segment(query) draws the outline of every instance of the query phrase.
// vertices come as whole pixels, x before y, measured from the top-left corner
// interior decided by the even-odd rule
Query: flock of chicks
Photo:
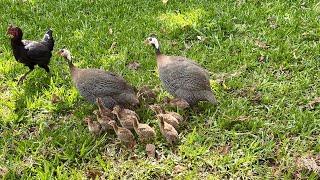
[[[111,111],[109,108],[105,107],[101,98],[96,98],[96,102],[98,109],[93,112],[96,116],[97,121],[95,121],[90,117],[86,117],[84,121],[88,124],[88,128],[91,133],[97,136],[104,132],[106,132],[113,129],[115,133],[120,141],[122,141],[127,147],[132,148],[135,146],[136,142],[134,136],[130,130],[134,130],[142,143],[146,143],[150,142],[155,138],[156,134],[154,128],[153,128],[147,124],[139,123],[140,119],[136,112],[132,110],[121,107],[117,105]],[[156,117],[159,121],[159,125],[161,133],[165,138],[170,145],[174,145],[179,140],[177,129],[179,125],[183,120],[183,117],[179,114],[175,112],[171,112],[165,111],[161,105],[155,104],[149,106],[152,111],[156,114]],[[120,128],[115,120],[116,118],[121,126]]]

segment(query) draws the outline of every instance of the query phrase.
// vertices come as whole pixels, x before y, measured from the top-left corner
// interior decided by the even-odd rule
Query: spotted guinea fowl
[[[77,67],[72,63],[72,59],[70,51],[66,49],[61,49],[58,53],[67,60],[71,73],[72,79],[76,87],[82,96],[88,101],[92,103],[96,103],[96,98],[100,97],[104,104],[104,106],[110,109],[116,105],[127,106],[136,106],[139,102],[132,87],[126,82],[124,78],[111,72],[98,69],[88,68],[90,69],[82,69]]]
[[[52,30],[48,30],[45,34],[42,40],[38,42],[36,41],[22,40],[23,36],[23,32],[22,31],[19,27],[15,27],[11,25],[10,25],[7,30],[7,34],[10,35],[11,41],[11,45],[14,57],[18,62],[22,63],[29,68],[29,71],[22,76],[17,83],[21,83],[25,79],[28,74],[34,70],[34,66],[37,65],[42,68],[48,73],[50,72],[48,65],[50,61],[50,59],[52,55],[51,51],[53,50],[54,44],[54,40],[52,36]]]
[[[217,104],[217,102],[210,87],[209,78],[208,72],[195,62],[185,57],[177,56],[168,56],[161,53],[160,48],[158,41],[155,37],[150,37],[146,39],[146,43],[153,46],[156,52],[157,65],[160,78],[166,90],[172,95],[179,98],[185,99],[191,106],[196,104],[200,101],[208,101],[213,104]]]

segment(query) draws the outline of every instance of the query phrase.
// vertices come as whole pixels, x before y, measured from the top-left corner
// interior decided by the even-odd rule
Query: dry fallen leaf
[[[227,144],[219,148],[219,152],[224,155],[228,154],[230,152],[231,146],[232,145]]]
[[[1,167],[0,165],[0,177],[4,177],[8,172],[8,169],[5,167]]]
[[[60,102],[60,97],[58,95],[54,94],[52,94],[51,100],[52,104],[56,104],[56,103]]]
[[[140,67],[140,63],[137,62],[137,61],[134,61],[130,62],[127,66],[128,68],[132,70],[136,70]]]
[[[147,144],[146,147],[147,156],[150,158],[155,158],[156,154],[156,150],[155,145],[151,144]]]
[[[266,61],[264,60],[266,60],[265,56],[262,56],[262,55],[258,57],[258,61],[261,63],[265,63]]]
[[[90,169],[86,171],[86,176],[90,179],[96,179],[98,177],[102,176],[102,172],[101,172],[98,170],[92,169]]]
[[[302,158],[298,158],[297,163],[298,167],[304,168],[310,171],[313,171],[319,174],[320,172],[320,167],[317,163],[315,158],[311,157],[300,157]]]
[[[313,110],[315,109],[316,105],[320,104],[320,97],[316,97],[315,99],[311,101],[306,105],[305,104],[304,109]]]
[[[174,172],[174,174],[178,174],[186,170],[186,167],[180,165],[176,165],[173,170]]]
[[[192,46],[192,44],[190,43],[185,43],[187,42],[184,43],[185,49],[185,50],[189,50]]]
[[[269,47],[270,46],[266,44],[266,43],[259,40],[255,40],[255,45],[259,47],[260,48],[264,49],[268,49]]]
[[[113,42],[110,47],[109,50],[113,50],[116,46],[118,44],[115,42]]]

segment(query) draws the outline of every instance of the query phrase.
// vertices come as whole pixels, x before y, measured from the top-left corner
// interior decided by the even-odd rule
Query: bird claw
[[[23,76],[19,79],[17,84],[19,85],[23,83],[23,82],[26,78],[26,76]]]

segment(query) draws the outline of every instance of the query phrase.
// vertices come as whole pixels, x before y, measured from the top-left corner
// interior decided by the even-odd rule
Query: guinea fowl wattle
[[[42,68],[48,73],[50,72],[48,65],[50,63],[50,59],[52,55],[51,51],[53,50],[54,44],[54,40],[52,36],[52,30],[48,30],[45,34],[42,40],[38,42],[36,41],[22,40],[23,34],[22,30],[18,27],[13,27],[15,26],[10,25],[7,30],[7,34],[10,35],[11,41],[11,45],[15,59],[19,62],[22,63],[29,68],[29,71],[26,73],[20,78],[18,83],[21,83],[31,71],[33,71],[35,65],[37,65]]]
[[[189,105],[194,105],[201,101],[208,101],[213,104],[217,104],[217,102],[210,87],[209,76],[208,72],[195,62],[191,60],[184,57],[178,56],[167,56],[161,53],[159,44],[157,39],[153,37],[150,37],[145,40],[148,44],[153,46],[156,52],[156,56],[159,76],[166,90],[172,95],[179,98],[183,99],[189,103]]]
[[[76,87],[81,95],[88,101],[92,103],[96,103],[96,98],[101,98],[105,107],[111,109],[115,106],[118,105],[126,107],[131,106],[135,106],[139,104],[139,100],[138,100],[132,87],[127,83],[125,79],[111,72],[100,69],[92,69],[94,68],[82,69],[77,67],[72,63],[72,59],[71,54],[68,49],[61,49],[58,53],[67,60],[71,74],[72,79]]]

